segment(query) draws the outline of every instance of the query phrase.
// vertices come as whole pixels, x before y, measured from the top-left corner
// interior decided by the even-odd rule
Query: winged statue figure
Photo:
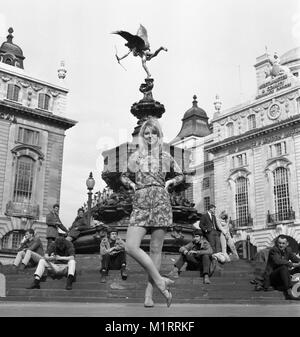
[[[150,45],[148,39],[148,35],[146,29],[141,23],[136,35],[132,35],[131,33],[122,30],[118,31],[112,32],[112,34],[117,34],[124,38],[128,42],[124,45],[129,48],[129,52],[119,58],[116,52],[116,56],[118,63],[132,52],[134,56],[138,56],[141,57],[143,67],[147,74],[147,78],[151,78],[151,75],[147,67],[146,62],[157,56],[162,50],[167,51],[167,48],[162,47],[158,48],[153,54],[150,50]]]

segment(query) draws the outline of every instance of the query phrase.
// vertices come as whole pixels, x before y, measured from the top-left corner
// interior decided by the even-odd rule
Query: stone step
[[[43,298],[48,297],[50,300],[54,297],[62,297],[67,298],[78,297],[87,298],[91,297],[100,298],[108,298],[112,297],[125,298],[129,298],[135,301],[135,299],[144,297],[144,289],[138,289],[131,291],[118,289],[114,290],[102,289],[95,290],[77,289],[74,287],[72,290],[68,291],[63,288],[61,289],[42,289],[26,290],[26,295],[29,299],[33,296]],[[249,299],[264,298],[281,298],[284,296],[279,292],[274,291],[270,292],[251,292],[243,290],[235,289],[223,291],[222,289],[211,289],[207,288],[203,290],[199,289],[197,293],[191,290],[179,291],[176,288],[171,290],[175,300],[175,298],[179,300],[187,298],[196,300],[197,299],[207,298],[222,299],[236,299],[245,298]],[[8,290],[7,295],[10,296],[25,296],[24,289],[17,288]],[[154,295],[154,299],[157,299],[162,296],[157,291]]]
[[[134,289],[145,289],[146,283],[146,279],[140,282],[132,281],[125,281],[118,279],[109,279],[106,284],[100,283],[100,279],[94,280],[96,281],[82,282],[79,280],[73,284],[73,289],[97,289],[109,289],[112,284],[117,284],[129,290]],[[208,286],[212,289],[227,291],[230,291],[232,289],[244,290],[248,291],[253,289],[253,285],[252,287],[246,279],[244,282],[220,282],[220,280],[216,281],[216,279],[211,278],[211,284]],[[61,280],[57,280],[53,281],[41,282],[41,288],[46,289],[57,289],[64,288],[66,281],[65,279]],[[8,289],[20,288],[24,289],[32,283],[32,279],[27,280],[22,280],[9,283]],[[190,280],[188,284],[190,289],[196,292],[199,288],[204,286],[203,279],[198,278],[196,279]],[[187,282],[183,279],[178,279],[172,288],[185,291],[187,287]]]
[[[21,301],[40,301],[89,302],[112,303],[120,302],[124,303],[143,302],[146,280],[146,274],[139,264],[129,257],[128,262],[128,277],[126,281],[121,280],[120,271],[110,271],[106,284],[100,283],[99,264],[99,258],[98,254],[76,256],[77,266],[77,281],[73,285],[73,289],[69,291],[65,290],[66,278],[54,280],[49,276],[46,282],[41,282],[41,289],[24,289],[31,284],[35,268],[28,269],[24,272],[6,275],[7,285],[7,296],[4,300]],[[211,284],[205,286],[199,272],[183,270],[172,289],[173,303],[232,303],[286,303],[281,292],[274,291],[266,292],[254,292],[254,286],[248,282],[254,278],[254,268],[248,261],[238,260],[221,266],[211,278]],[[172,269],[178,254],[163,254],[161,273],[166,274]],[[164,304],[164,300],[161,294],[155,288],[154,295],[155,302]]]
[[[213,274],[212,279],[219,280],[226,282],[237,281],[250,280],[254,278],[253,274],[252,272],[226,271],[218,271]],[[100,273],[96,271],[88,273],[77,273],[77,280],[81,282],[97,281],[100,277]],[[10,275],[6,275],[6,279],[8,283],[25,280],[32,279],[34,272],[26,274],[20,275],[21,274]],[[189,279],[196,279],[196,280],[200,278],[200,271],[183,271],[180,275],[179,280],[183,279],[186,284]],[[128,271],[128,281],[133,280],[137,282],[143,282],[147,277],[144,271],[140,273]],[[120,271],[109,271],[108,277],[112,279],[113,278],[121,278]],[[169,270],[165,271],[161,271],[161,275],[168,275]],[[53,278],[49,277],[48,276],[47,282]]]
[[[144,297],[132,299],[130,298],[106,297],[100,298],[102,297],[85,297],[83,302],[82,296],[76,297],[72,297],[68,298],[57,296],[53,296],[50,298],[46,297],[34,296],[29,297],[27,296],[8,296],[10,297],[0,298],[0,303],[4,301],[27,302],[25,301],[36,302],[69,302],[70,304],[74,302],[97,303],[143,303]],[[182,304],[186,303],[197,304],[238,304],[249,305],[253,304],[268,305],[289,305],[293,301],[284,301],[282,297],[268,297],[259,296],[261,297],[242,299],[243,298],[238,299],[217,298],[218,299],[206,297],[199,299],[190,298],[185,298],[178,300],[174,297],[172,303],[174,304],[178,303]],[[165,305],[164,299],[160,297],[161,298],[155,298],[155,303],[161,305]]]

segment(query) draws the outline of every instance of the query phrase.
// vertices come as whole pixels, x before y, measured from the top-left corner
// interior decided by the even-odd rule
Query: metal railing
[[[250,215],[244,218],[241,218],[233,220],[230,217],[230,222],[235,229],[241,227],[248,227],[253,226],[253,219]]]
[[[39,217],[39,205],[35,205],[30,203],[26,203],[9,201],[6,206],[6,215],[9,216],[21,217],[34,219],[38,219]]]
[[[284,210],[281,212],[270,214],[270,212],[268,209],[267,218],[267,222],[268,224],[272,224],[278,222],[290,220],[295,220],[295,211],[291,208]]]

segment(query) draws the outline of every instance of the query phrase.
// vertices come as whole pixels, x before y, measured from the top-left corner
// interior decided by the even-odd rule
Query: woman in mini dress
[[[182,182],[184,177],[180,168],[171,155],[163,150],[163,134],[159,123],[156,119],[151,117],[143,123],[139,133],[139,148],[130,157],[128,161],[128,171],[120,176],[123,184],[134,191],[133,204],[133,209],[131,215],[126,237],[126,251],[131,256],[148,272],[148,281],[145,293],[144,307],[153,307],[154,305],[152,297],[153,293],[153,287],[155,284],[166,300],[168,308],[172,300],[172,295],[169,288],[173,281],[160,275],[159,271],[161,263],[161,254],[166,230],[173,225],[172,212],[172,208],[168,191],[170,186],[174,186]],[[141,242],[144,237],[147,233],[151,233],[150,248],[150,257],[145,251],[140,248]],[[175,177],[166,181],[167,173],[170,173]]]

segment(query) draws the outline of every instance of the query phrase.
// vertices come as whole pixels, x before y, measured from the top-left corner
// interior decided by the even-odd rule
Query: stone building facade
[[[44,244],[46,231],[45,217],[52,205],[60,200],[61,177],[62,171],[63,149],[65,134],[65,130],[74,126],[76,122],[64,117],[68,90],[61,85],[51,84],[36,78],[25,72],[23,62],[25,58],[20,47],[13,43],[12,29],[9,29],[9,34],[6,41],[0,46],[0,260],[3,264],[10,261],[15,252],[26,229],[33,228]],[[59,75],[62,75],[62,68]]]
[[[284,54],[279,58],[277,54],[273,56],[265,54],[257,58],[255,66],[257,82],[257,93],[249,101],[224,111],[221,110],[221,102],[216,96],[215,109],[213,118],[209,124],[205,111],[197,106],[194,98],[193,107],[185,113],[181,131],[171,144],[192,150],[190,166],[196,169],[196,173],[191,179],[193,186],[189,197],[193,199],[199,212],[204,212],[209,202],[215,204],[218,212],[227,211],[234,229],[235,242],[249,240],[259,250],[271,245],[275,237],[282,233],[288,235],[295,248],[300,240],[300,84],[299,76],[300,66],[300,48],[295,48]],[[206,122],[210,132],[203,131],[203,126]],[[192,130],[191,118],[197,127]]]
[[[280,59],[275,53],[274,58],[267,54],[258,57],[255,65],[257,81],[257,93],[251,100],[231,109],[217,113],[212,120],[213,130],[212,138],[213,142],[205,146],[205,150],[214,155],[214,181],[215,203],[218,210],[227,210],[235,229],[235,240],[239,241],[248,238],[253,245],[260,249],[270,246],[275,238],[280,234],[287,234],[295,244],[300,241],[300,109],[300,83],[298,75],[300,67],[300,48],[296,48],[284,54]]]

